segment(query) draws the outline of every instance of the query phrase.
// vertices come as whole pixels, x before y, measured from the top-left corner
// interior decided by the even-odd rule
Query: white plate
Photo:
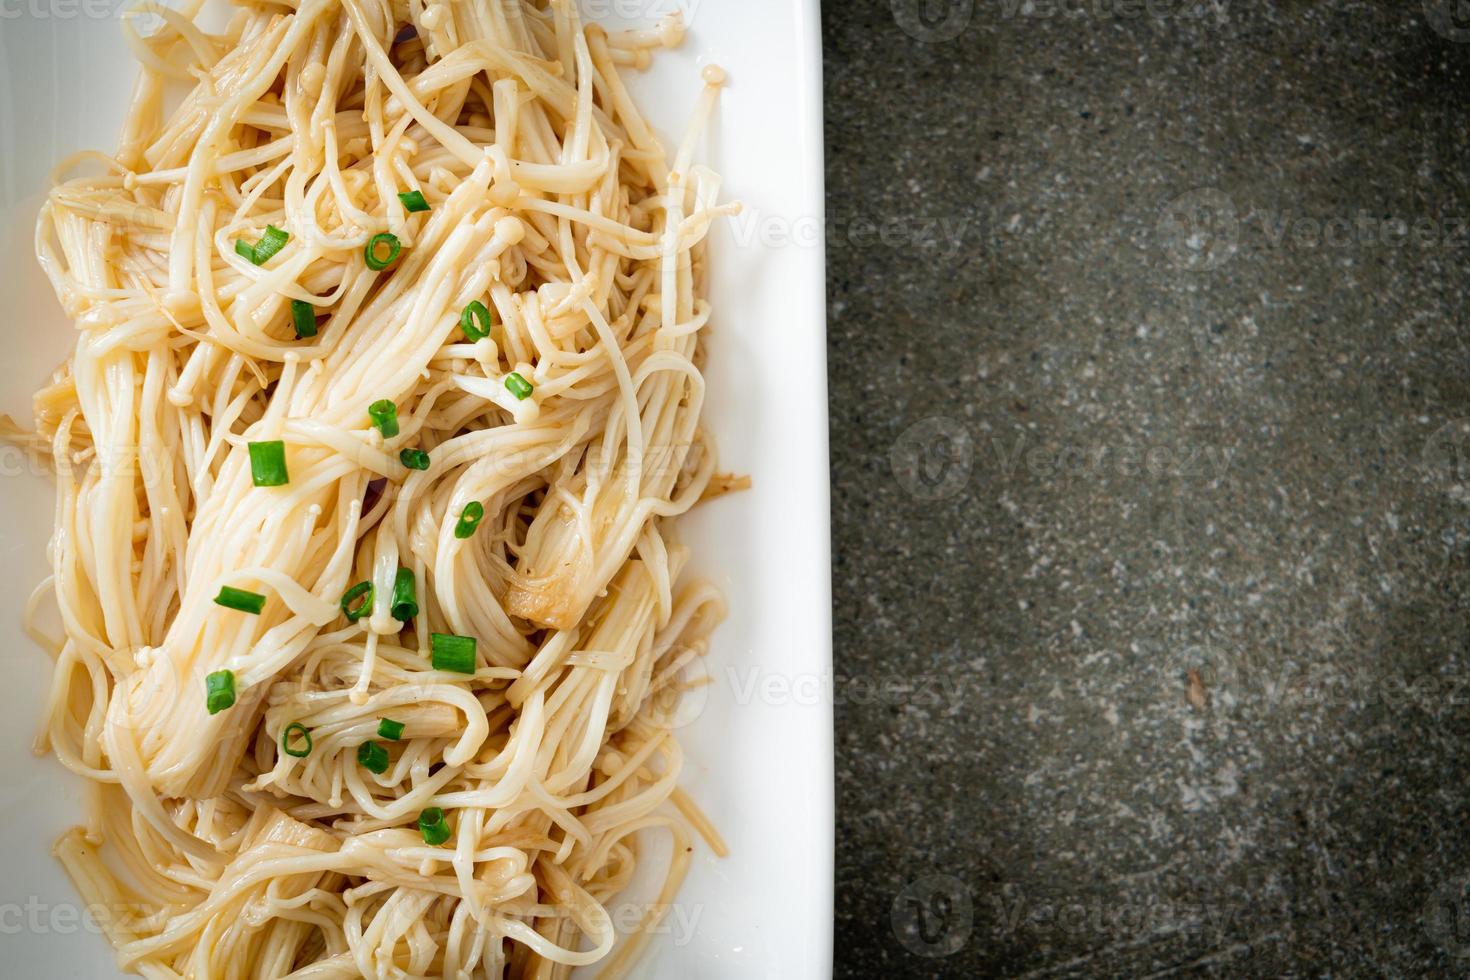
[[[700,85],[699,67],[717,61],[731,76],[702,158],[725,176],[727,194],[748,208],[714,235],[708,416],[719,439],[725,468],[753,474],[754,490],[707,504],[682,523],[699,571],[725,586],[732,613],[716,635],[709,663],[716,682],[682,734],[688,760],[684,785],[724,832],[733,854],[722,861],[701,851],[670,921],[637,975],[662,978],[814,978],[830,974],[832,893],[832,779],[831,676],[820,45],[816,0],[579,0],[584,13],[610,23],[622,16],[644,23],[679,5],[691,30],[684,48],[657,57],[653,70],[632,80],[636,96],[668,143],[681,135]],[[135,71],[119,34],[116,0],[0,0],[0,344],[0,409],[28,422],[29,395],[67,353],[73,334],[32,257],[32,230],[48,172],[63,155],[85,147],[111,151]],[[47,573],[44,548],[51,523],[51,487],[19,453],[0,448],[0,556],[6,571],[0,604],[0,660],[5,680],[0,696],[0,974],[37,980],[116,976],[110,953],[49,850],[52,842],[81,813],[82,781],[28,750],[49,675],[47,658],[19,631],[24,596]]]

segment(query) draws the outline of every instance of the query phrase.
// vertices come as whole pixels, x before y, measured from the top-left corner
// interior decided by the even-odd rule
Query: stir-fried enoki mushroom
[[[416,3],[334,0],[239,6],[220,35],[197,26],[197,0],[175,12],[143,5],[161,27],[127,39],[143,65],[117,151],[65,160],[37,227],[36,253],[78,335],[74,354],[36,398],[36,435],[0,432],[50,456],[59,482],[49,584],[65,633],[49,638],[57,668],[39,743],[96,786],[91,819],[56,847],[87,900],[131,911],[104,924],[124,967],[149,977],[563,977],[577,964],[624,971],[680,886],[696,835],[723,854],[719,837],[677,785],[683,755],[674,736],[679,695],[690,687],[724,605],[714,588],[682,575],[689,554],[673,538],[672,518],[742,482],[722,473],[701,418],[707,232],[735,208],[693,154],[724,77],[711,66],[689,131],[670,160],[618,75],[683,38],[679,20],[617,34],[582,25],[566,0]],[[606,908],[646,859],[667,867],[660,893],[622,944]]]

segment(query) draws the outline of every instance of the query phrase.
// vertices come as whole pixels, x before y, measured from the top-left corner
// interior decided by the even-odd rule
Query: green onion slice
[[[281,251],[289,240],[289,233],[272,225],[267,225],[266,229],[254,248],[254,263],[259,266]]]
[[[412,571],[400,566],[396,574],[390,610],[392,616],[399,621],[407,621],[418,614],[419,608],[416,599],[415,577]]]
[[[252,477],[255,487],[271,487],[289,484],[283,441],[277,441],[249,442],[247,446],[251,465]]]
[[[235,679],[233,672],[227,669],[211,673],[206,678],[206,703],[209,714],[213,715],[234,705],[236,700]]]
[[[345,591],[340,601],[340,607],[344,615],[350,623],[355,623],[364,616],[371,614],[373,606],[373,587],[371,581],[363,581],[351,587]],[[354,606],[353,602],[365,596],[363,601]]]
[[[388,719],[381,719],[377,730],[380,737],[390,741],[396,741],[400,740],[403,734],[405,727],[404,723]]]
[[[375,741],[369,741],[361,744],[358,749],[357,760],[363,767],[376,774],[380,775],[386,771],[389,765],[389,756],[387,750]]]
[[[293,299],[290,304],[296,337],[300,339],[317,335],[317,326],[315,308],[311,303]]]
[[[267,597],[258,593],[223,585],[214,602],[220,606],[256,615],[262,613]]]
[[[440,846],[452,836],[442,808],[432,807],[422,811],[418,819],[418,827],[425,842],[432,846]]]
[[[258,242],[253,245],[241,239],[237,239],[234,246],[236,253],[250,261],[256,266],[260,266],[282,250],[289,240],[289,233],[269,224]]]
[[[475,668],[476,640],[472,637],[436,633],[431,633],[431,660],[433,669],[473,675]]]
[[[430,463],[429,453],[416,449],[402,449],[399,455],[400,461],[407,468],[418,470],[428,470]]]
[[[518,372],[512,372],[505,378],[504,385],[507,390],[519,400],[523,400],[530,396],[534,390],[532,385]]]
[[[313,744],[310,732],[304,725],[298,722],[293,722],[284,729],[281,738],[281,744],[282,750],[286,755],[297,758],[304,758],[312,752]],[[304,741],[304,748],[293,748],[293,735],[299,735],[300,739]]]
[[[466,539],[473,535],[484,515],[484,507],[479,501],[472,501],[466,504],[456,525],[454,533],[457,539]]]
[[[492,323],[490,312],[483,302],[476,300],[470,302],[461,313],[460,325],[465,337],[471,341],[477,341],[489,336]]]
[[[376,271],[384,269],[396,260],[401,250],[401,243],[395,235],[385,232],[373,236],[366,245],[364,251],[364,256],[367,266],[371,269]],[[379,246],[386,246],[389,251],[385,259],[378,256]]]
[[[408,212],[413,213],[429,211],[430,207],[420,190],[398,193],[398,198]]]
[[[373,425],[378,428],[385,438],[391,438],[398,435],[400,431],[395,403],[387,398],[373,402],[368,409],[368,413]]]

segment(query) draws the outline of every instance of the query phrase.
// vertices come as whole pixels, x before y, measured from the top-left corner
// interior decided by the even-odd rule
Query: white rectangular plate
[[[813,978],[830,975],[832,894],[832,771],[831,674],[820,40],[817,0],[578,0],[585,15],[615,26],[622,15],[644,24],[678,6],[691,30],[682,49],[659,53],[651,70],[630,80],[636,97],[670,147],[680,138],[700,87],[699,68],[718,62],[731,78],[700,158],[724,175],[726,195],[747,208],[713,235],[708,419],[719,440],[723,469],[752,474],[754,489],[704,505],[681,523],[698,571],[724,586],[732,612],[716,635],[708,665],[714,678],[680,736],[687,752],[684,785],[726,835],[732,854],[722,861],[701,850],[668,924],[635,974],[654,978]],[[51,167],[80,148],[112,151],[135,71],[118,29],[119,0],[25,0],[0,7],[0,290],[5,312],[0,318],[0,409],[28,423],[31,394],[71,347],[73,333],[33,258],[32,231]],[[51,484],[18,451],[0,446],[0,553],[6,587],[0,591],[0,806],[0,974],[43,980],[116,976],[111,954],[49,850],[53,840],[80,815],[82,781],[28,751],[49,680],[49,661],[19,630],[25,595],[47,572],[45,546],[52,521]]]

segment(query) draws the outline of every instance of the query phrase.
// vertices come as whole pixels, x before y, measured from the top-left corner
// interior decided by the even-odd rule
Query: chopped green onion
[[[475,669],[476,640],[474,638],[449,634],[431,633],[431,660],[433,669],[473,675]]]
[[[209,714],[213,715],[234,705],[236,700],[234,672],[226,669],[211,673],[206,678],[206,703]]]
[[[487,307],[481,302],[477,300],[470,302],[461,313],[460,326],[467,339],[471,341],[477,341],[489,336],[492,324],[491,315]]]
[[[287,243],[290,237],[288,233],[272,225],[267,225],[266,229],[261,238],[254,247],[254,263],[259,266],[281,251]]]
[[[256,615],[260,614],[265,606],[266,596],[254,592],[223,585],[218,595],[213,601],[217,604],[232,609]]]
[[[316,336],[317,330],[315,307],[310,303],[293,299],[290,304],[295,332],[298,339]]]
[[[519,400],[523,400],[530,396],[534,390],[532,385],[518,372],[512,372],[505,378],[504,385],[507,390]]]
[[[400,431],[395,403],[387,398],[371,403],[368,409],[368,413],[373,425],[378,428],[385,438],[391,438],[398,435]]]
[[[247,446],[251,465],[252,477],[255,487],[271,487],[284,485],[289,483],[283,440],[259,442],[249,442]]]
[[[313,743],[309,729],[299,722],[293,722],[284,729],[281,738],[281,746],[284,753],[289,756],[297,758],[303,758],[309,755],[313,747]],[[299,734],[300,738],[304,740],[304,748],[299,749],[293,748],[293,734]]]
[[[376,271],[384,269],[395,261],[401,251],[401,243],[395,235],[385,232],[373,236],[364,249],[364,256],[367,266],[371,269]],[[380,245],[386,245],[388,253],[386,258],[379,258],[378,251]]]
[[[432,807],[422,811],[418,819],[418,827],[425,842],[432,846],[440,846],[452,836],[442,808]]]
[[[378,728],[378,735],[383,738],[392,741],[396,741],[400,740],[403,734],[405,727],[404,723],[387,719],[381,719]]]
[[[412,571],[401,566],[396,574],[391,607],[391,616],[400,621],[407,621],[418,614],[419,608],[416,599],[415,579]]]
[[[466,539],[473,535],[484,515],[484,507],[479,501],[472,501],[465,505],[454,531],[456,539]]]
[[[414,190],[407,192],[401,192],[397,196],[408,212],[413,213],[429,211],[430,207],[420,190]]]
[[[386,749],[373,740],[361,744],[358,749],[357,760],[363,767],[376,774],[383,774],[389,766],[389,756]]]
[[[283,249],[290,238],[288,233],[272,225],[267,225],[266,229],[259,241],[252,245],[239,238],[234,245],[236,253],[249,260],[255,265],[260,266]]]
[[[430,458],[428,453],[421,450],[405,448],[399,454],[400,462],[406,467],[417,470],[428,470],[430,463]]]
[[[345,591],[340,601],[340,607],[344,615],[350,623],[355,623],[364,616],[371,614],[374,600],[372,582],[365,581],[357,584]],[[355,606],[352,604],[358,599],[365,596],[364,600]]]

